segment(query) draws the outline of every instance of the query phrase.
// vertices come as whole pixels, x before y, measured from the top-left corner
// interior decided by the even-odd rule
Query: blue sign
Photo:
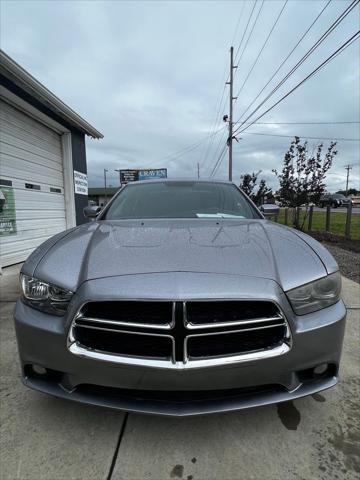
[[[138,179],[141,180],[146,180],[159,178],[159,179],[163,178],[167,178],[167,170],[168,169],[165,168],[161,169],[155,169],[139,170],[138,173]]]

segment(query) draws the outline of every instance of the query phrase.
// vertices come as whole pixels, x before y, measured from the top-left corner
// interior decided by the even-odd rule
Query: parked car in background
[[[319,207],[322,208],[329,205],[334,208],[345,206],[347,206],[352,203],[352,202],[351,198],[347,198],[342,194],[324,194],[320,199],[319,203]]]
[[[355,196],[355,195],[351,197],[351,199],[353,207],[359,207],[360,205],[360,196]]]

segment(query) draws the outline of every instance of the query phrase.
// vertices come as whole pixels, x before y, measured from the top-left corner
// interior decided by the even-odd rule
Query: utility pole
[[[199,180],[200,176],[200,165],[198,161],[197,166],[197,177]]]
[[[348,192],[349,176],[350,170],[352,169],[352,165],[349,164],[345,166],[345,168],[347,171],[346,185],[346,189],[345,196],[347,197]]]
[[[234,69],[238,67],[233,65],[233,60],[234,62],[233,55],[234,49],[231,45],[230,52],[230,69],[229,82],[225,82],[230,85],[229,102],[229,136],[227,141],[229,150],[229,181],[232,181],[232,170],[233,160],[232,156],[233,150],[232,151],[233,131],[233,102],[237,97],[233,97],[233,75]]]
[[[104,169],[104,187],[105,193],[104,191],[105,197],[105,206],[107,203],[107,184],[106,173],[109,171],[106,169]]]
[[[121,170],[119,169],[115,169],[114,171],[119,173],[119,184],[121,188]]]

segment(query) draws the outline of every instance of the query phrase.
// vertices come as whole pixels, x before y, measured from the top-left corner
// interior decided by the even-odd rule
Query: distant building
[[[107,187],[105,193],[105,188],[103,187],[98,187],[94,188],[89,188],[88,190],[88,194],[89,204],[97,205],[102,207],[106,205],[119,189],[119,187]]]

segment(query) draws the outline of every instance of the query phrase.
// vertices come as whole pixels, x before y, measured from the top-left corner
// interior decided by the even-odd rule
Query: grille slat
[[[187,346],[187,354],[190,359],[197,358],[216,357],[230,355],[235,355],[243,353],[248,353],[275,347],[280,345],[285,335],[285,325],[272,326],[255,329],[247,329],[219,334],[207,334],[188,337]]]
[[[185,311],[184,316],[190,328],[212,328],[218,325],[222,326],[227,325],[240,325],[240,324],[265,321],[277,319],[282,319],[278,309],[274,303],[267,301],[212,301],[208,302],[198,301],[185,302]]]
[[[118,330],[124,328],[126,329],[140,331],[149,330],[149,328],[156,329],[165,330],[169,330],[172,328],[172,324],[167,324],[162,326],[158,325],[154,326],[147,323],[140,323],[136,322],[132,323],[119,321],[109,320],[105,320],[88,317],[81,316],[76,319],[76,324],[84,326],[90,325],[91,326],[98,327],[99,329],[110,330]]]
[[[274,352],[284,353],[285,343],[289,341],[290,331],[286,321],[277,305],[270,301],[243,300],[237,301],[229,300],[204,301],[112,301],[90,302],[84,305],[74,319],[71,331],[71,337],[78,347],[110,355],[119,355],[126,362],[126,357],[143,358],[145,366],[147,359],[160,359],[177,365],[206,360],[250,355],[254,352]]]
[[[82,345],[87,348],[119,355],[127,355],[139,357],[159,359],[165,359],[172,360],[173,354],[172,339],[164,335],[160,336],[148,334],[138,334],[120,331],[111,331],[111,332],[94,327],[79,327],[77,326],[74,333],[78,342]]]
[[[97,301],[95,302],[89,302],[82,307],[81,316],[86,317],[97,322],[114,322],[123,325],[143,325],[155,328],[159,327],[162,328],[166,327],[170,328],[173,320],[173,302],[143,301]]]
[[[254,328],[259,324],[267,325],[274,322],[279,323],[277,322],[283,323],[283,318],[280,316],[275,316],[273,317],[268,317],[253,319],[249,319],[219,322],[195,324],[187,322],[187,328],[192,330],[207,329],[224,329],[229,327],[233,329],[243,326],[244,327],[254,325]]]

